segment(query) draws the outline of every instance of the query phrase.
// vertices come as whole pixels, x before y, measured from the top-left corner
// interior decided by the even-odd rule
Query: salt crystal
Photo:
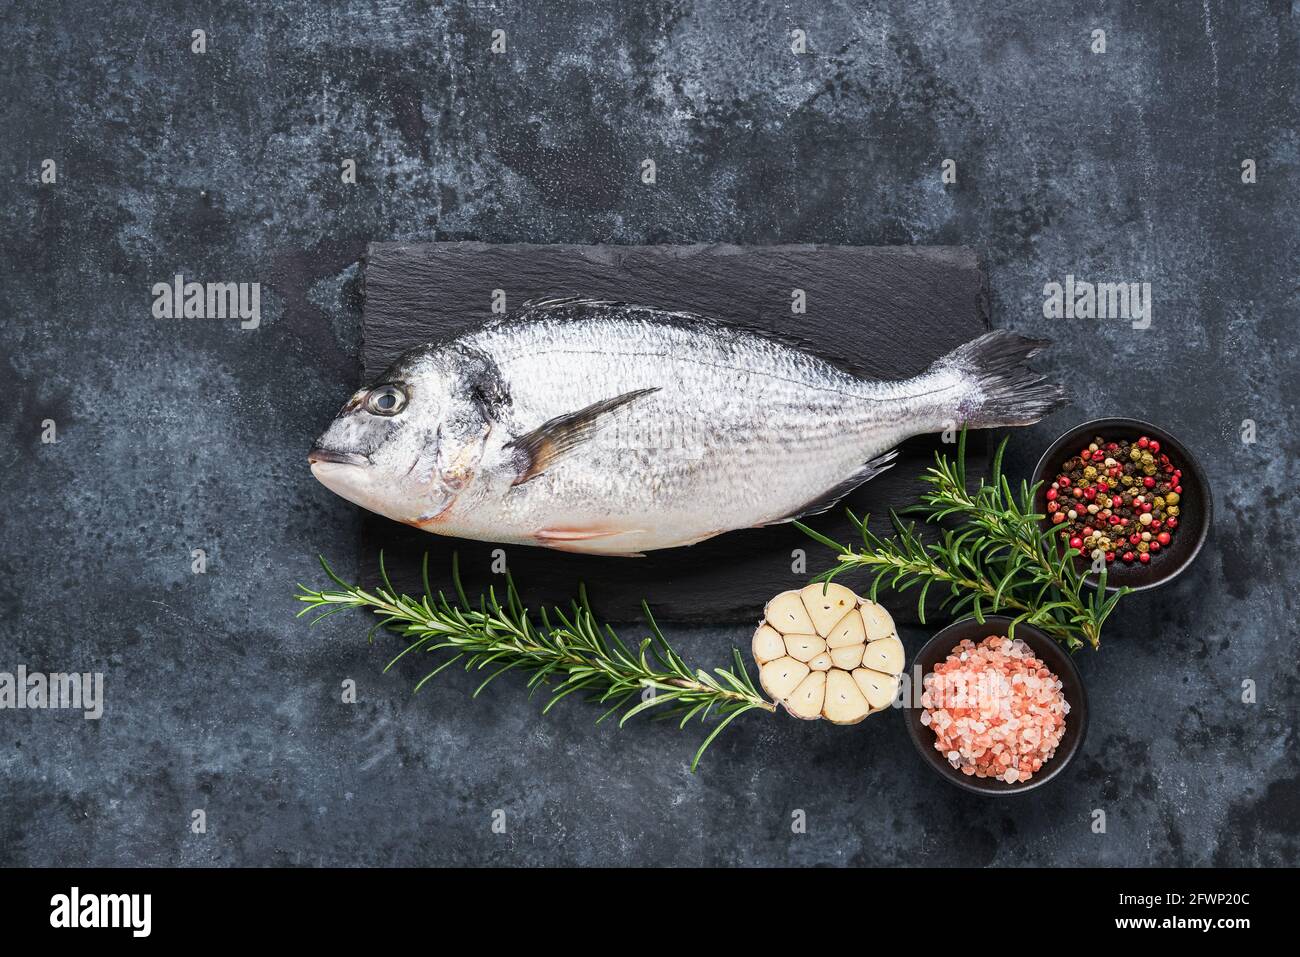
[[[1026,781],[1052,757],[1065,731],[1065,717],[1071,709],[1062,692],[1062,683],[1019,639],[991,636],[978,644],[965,639],[924,680],[921,722],[936,733],[935,747],[963,774],[999,778],[1010,783]]]

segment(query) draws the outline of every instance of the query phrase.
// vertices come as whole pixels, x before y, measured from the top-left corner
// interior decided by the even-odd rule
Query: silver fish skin
[[[406,352],[379,380],[352,395],[308,456],[315,476],[338,495],[380,514],[441,535],[624,557],[694,543],[731,530],[767,525],[822,511],[890,465],[893,447],[907,437],[963,426],[986,427],[1032,424],[1062,402],[1063,392],[1023,364],[1045,344],[998,330],[962,346],[916,377],[897,381],[865,380],[797,347],[697,316],[618,303],[576,299],[527,304],[520,312],[447,342]]]

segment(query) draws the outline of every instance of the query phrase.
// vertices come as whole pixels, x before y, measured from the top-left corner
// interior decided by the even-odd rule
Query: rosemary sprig
[[[406,655],[415,652],[444,653],[444,658],[414,686],[417,692],[440,671],[461,660],[467,670],[490,670],[474,693],[475,698],[493,679],[513,669],[531,672],[527,685],[531,692],[546,684],[550,695],[543,714],[573,692],[585,692],[590,699],[608,707],[597,723],[621,711],[620,727],[637,714],[652,711],[660,718],[679,717],[681,729],[692,720],[718,719],[690,762],[693,772],[706,749],[734,719],[751,710],[776,711],[751,680],[739,651],[734,649],[734,668],[716,668],[713,673],[690,668],[662,634],[644,601],[642,607],[650,633],[633,652],[608,625],[602,627],[593,615],[584,588],[567,614],[558,608],[541,608],[538,624],[521,603],[512,580],[507,576],[504,604],[492,588],[473,606],[462,587],[455,555],[451,569],[456,601],[430,590],[427,553],[423,563],[424,595],[417,599],[395,593],[380,555],[381,586],[372,593],[342,580],[321,557],[322,567],[338,589],[314,590],[300,584],[296,598],[306,604],[297,617],[324,609],[311,623],[348,608],[367,608],[380,618],[367,636],[372,642],[376,629],[387,628],[413,641],[384,668],[386,672]]]
[[[916,525],[891,512],[895,535],[885,539],[869,531],[866,520],[849,515],[862,536],[862,549],[847,547],[797,522],[806,534],[835,550],[837,564],[814,580],[828,581],[847,570],[868,569],[875,571],[871,594],[874,600],[882,583],[897,593],[919,585],[918,610],[924,624],[926,596],[934,585],[946,592],[940,605],[954,615],[973,614],[982,624],[985,613],[1010,613],[1016,623],[1028,621],[1074,651],[1086,644],[1099,648],[1102,626],[1120,599],[1131,590],[1124,587],[1108,597],[1105,592],[1106,570],[1102,569],[1095,589],[1086,582],[1087,574],[1042,523],[1044,516],[1033,509],[1040,483],[1030,486],[1022,480],[1015,495],[1001,468],[1006,439],[998,446],[989,481],[982,478],[974,492],[967,489],[965,459],[966,433],[962,431],[955,462],[940,453],[921,479],[929,485],[919,504],[903,511],[933,524],[944,523],[938,542],[927,543],[918,535]]]

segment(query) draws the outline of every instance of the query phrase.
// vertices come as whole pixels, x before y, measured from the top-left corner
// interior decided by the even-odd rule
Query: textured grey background
[[[1045,11],[1035,2],[776,5],[670,2],[623,4],[299,2],[126,4],[8,3],[0,11],[3,495],[0,667],[107,672],[107,714],[96,724],[71,713],[0,712],[0,863],[124,864],[432,863],[1295,864],[1297,844],[1295,517],[1299,15],[1289,2],[1087,3]],[[1014,438],[1014,463],[1025,470],[1054,431],[1092,414],[1132,413],[1158,420],[1199,450],[1217,488],[1217,528],[1196,569],[1170,588],[1121,605],[1101,652],[1082,656],[1094,714],[1084,752],[1063,778],[1023,799],[986,804],[939,781],[914,757],[896,714],[849,729],[753,716],[729,730],[696,776],[685,770],[697,737],[669,726],[593,727],[594,711],[574,701],[543,719],[509,679],[469,702],[470,677],[450,672],[412,699],[413,672],[378,674],[393,645],[366,647],[362,621],[340,617],[313,631],[293,619],[292,582],[318,580],[313,555],[352,556],[359,515],[309,478],[303,451],[355,380],[357,356],[357,256],[366,240],[467,239],[501,242],[970,243],[987,255],[994,322],[1059,340],[1046,363],[1076,388],[1076,405]],[[180,270],[191,278],[265,283],[263,327],[151,319],[149,287]],[[1153,283],[1154,326],[1042,319],[1042,285],[1066,276]],[[680,646],[699,663],[721,662],[742,632],[681,632]],[[660,182],[648,189],[636,175],[643,157],[656,158]],[[37,184],[42,158],[59,160],[59,184]],[[359,159],[359,184],[338,182],[343,156]],[[812,53],[790,54],[790,29],[806,29]],[[192,547],[212,556],[206,576],[189,573]],[[340,681],[356,679],[361,703],[339,704]],[[194,27],[210,31],[207,55],[188,52]],[[509,53],[488,54],[491,29],[507,30]],[[59,422],[59,444],[38,443],[43,418]],[[208,834],[189,833],[189,813],[207,808]],[[1255,158],[1260,182],[1243,186],[1238,163]],[[943,158],[958,161],[958,185],[939,183]],[[1088,52],[1092,29],[1108,31],[1108,53]],[[1258,444],[1238,441],[1244,418],[1258,422]],[[807,811],[807,834],[791,834],[792,810]],[[1239,702],[1245,678],[1258,683],[1257,704]],[[508,833],[491,833],[492,810],[506,810]],[[1089,830],[1096,808],[1107,811],[1106,835]]]

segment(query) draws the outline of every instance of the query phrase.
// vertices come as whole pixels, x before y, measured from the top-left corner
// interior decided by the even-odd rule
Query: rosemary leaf
[[[931,585],[940,584],[948,592],[941,605],[954,614],[968,611],[982,622],[986,614],[1005,613],[1039,628],[1073,651],[1086,645],[1099,648],[1102,626],[1128,587],[1106,597],[1104,570],[1095,589],[1086,580],[1087,570],[1080,570],[1034,508],[1041,482],[1031,486],[1022,481],[1015,492],[1001,468],[1007,439],[998,444],[990,477],[972,491],[966,486],[965,435],[962,431],[955,460],[941,453],[922,477],[926,490],[905,513],[927,524],[945,527],[938,542],[928,543],[918,534],[916,524],[891,514],[894,535],[881,539],[850,513],[863,541],[861,547],[848,548],[797,522],[798,528],[835,552],[835,565],[814,580],[830,580],[847,571],[862,570],[873,572],[872,599],[882,585],[898,593],[920,584],[919,610],[924,624],[924,602]]]
[[[584,588],[567,613],[559,608],[541,609],[539,626],[522,605],[512,580],[507,578],[504,604],[493,588],[472,605],[460,581],[457,558],[453,556],[452,577],[454,601],[430,589],[427,554],[422,567],[425,594],[418,599],[395,593],[380,557],[381,586],[372,593],[346,582],[321,557],[321,565],[336,588],[317,590],[299,584],[296,598],[305,604],[298,617],[320,611],[312,622],[349,608],[368,610],[379,618],[370,634],[383,627],[408,639],[410,644],[390,661],[386,671],[411,652],[444,652],[446,656],[414,686],[416,691],[446,667],[465,658],[467,670],[494,667],[472,695],[476,697],[492,680],[508,671],[522,669],[531,673],[527,688],[549,685],[552,692],[542,714],[574,691],[587,691],[595,703],[612,704],[596,722],[621,712],[620,726],[639,713],[653,712],[660,717],[680,717],[679,728],[693,720],[705,722],[712,711],[718,719],[695,754],[690,766],[693,772],[706,749],[735,718],[753,709],[773,713],[776,706],[758,691],[737,650],[731,667],[705,671],[691,668],[667,640],[643,602],[643,609],[650,633],[633,653],[608,625],[602,626],[592,613]]]

